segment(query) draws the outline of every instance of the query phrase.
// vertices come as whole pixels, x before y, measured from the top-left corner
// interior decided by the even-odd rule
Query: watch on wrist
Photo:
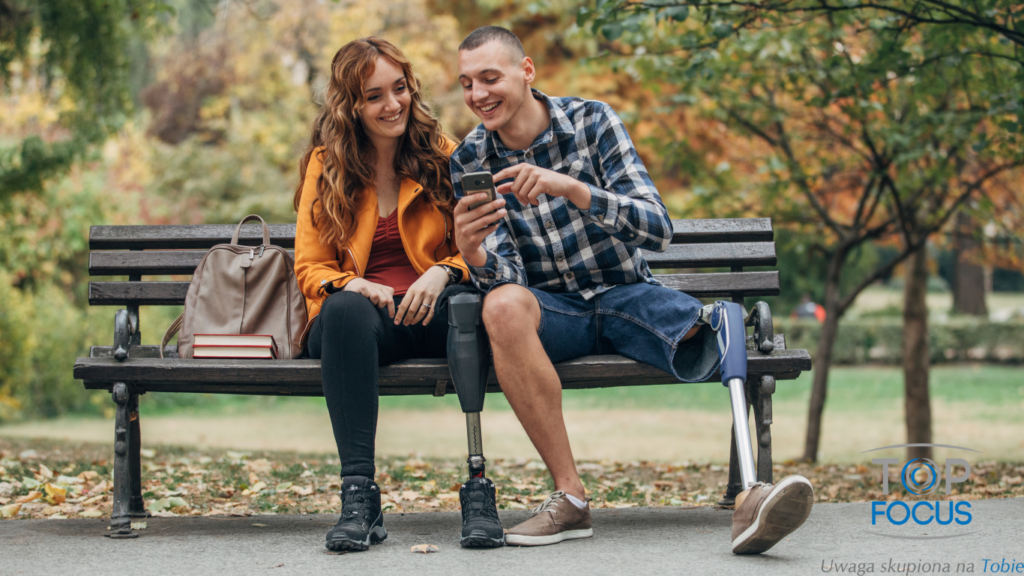
[[[438,266],[440,266],[447,272],[449,279],[449,284],[457,284],[461,281],[463,273],[460,269],[447,265],[442,264]]]

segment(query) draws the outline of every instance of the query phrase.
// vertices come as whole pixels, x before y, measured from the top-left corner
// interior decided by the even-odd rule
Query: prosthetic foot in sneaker
[[[326,534],[326,547],[333,551],[366,551],[371,544],[378,544],[387,538],[387,533],[383,525],[380,488],[369,478],[361,476],[346,476],[343,480],[341,493],[342,499],[342,513],[337,525]]]
[[[804,476],[793,475],[785,478],[776,485],[758,483],[737,496],[732,529],[732,551],[736,554],[757,554],[768,550],[803,524],[809,516],[813,503],[813,487]]]
[[[473,478],[460,487],[460,500],[462,511],[462,531],[460,543],[464,548],[489,548],[500,547],[505,544],[505,536],[497,514],[495,485],[488,478]]]

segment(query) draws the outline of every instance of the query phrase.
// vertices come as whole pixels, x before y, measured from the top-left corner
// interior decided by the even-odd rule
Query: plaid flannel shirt
[[[468,172],[486,171],[495,174],[505,168],[525,161],[572,177],[588,185],[591,191],[591,208],[583,211],[566,199],[540,195],[538,206],[522,205],[513,194],[505,194],[507,214],[483,243],[488,258],[483,267],[469,266],[474,284],[485,292],[499,284],[512,283],[553,292],[579,292],[586,300],[617,285],[641,282],[657,284],[640,250],[665,251],[672,239],[672,225],[666,209],[621,120],[606,103],[578,98],[551,98],[534,89],[533,96],[547,104],[552,124],[525,150],[508,150],[496,133],[488,131],[481,124],[467,137],[450,157],[451,173],[456,199],[465,196],[461,179]]]

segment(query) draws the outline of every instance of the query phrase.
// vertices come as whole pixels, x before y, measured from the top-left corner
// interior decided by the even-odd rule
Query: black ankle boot
[[[466,548],[484,548],[501,547],[505,544],[504,533],[497,514],[495,488],[493,482],[486,478],[474,478],[463,484],[460,490],[460,496],[463,524],[460,544]]]
[[[366,551],[371,544],[377,544],[386,539],[387,533],[383,525],[380,490],[377,484],[367,477],[359,476],[348,476],[343,479],[341,495],[342,499],[342,514],[336,526],[329,531],[326,537],[326,547],[333,551]]]

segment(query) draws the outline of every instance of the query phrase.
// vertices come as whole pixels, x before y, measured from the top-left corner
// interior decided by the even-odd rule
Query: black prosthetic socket
[[[462,293],[452,296],[449,300],[448,321],[451,328],[448,333],[447,350],[449,368],[462,409],[466,413],[481,412],[484,404],[486,380],[490,366],[489,346],[481,315],[482,300],[480,294]]]
[[[449,300],[448,321],[450,326],[447,344],[448,364],[462,409],[467,416],[467,430],[469,451],[470,478],[482,478],[485,472],[479,414],[483,408],[488,373],[490,366],[490,351],[481,315],[482,299],[479,294],[462,293],[452,296]]]

